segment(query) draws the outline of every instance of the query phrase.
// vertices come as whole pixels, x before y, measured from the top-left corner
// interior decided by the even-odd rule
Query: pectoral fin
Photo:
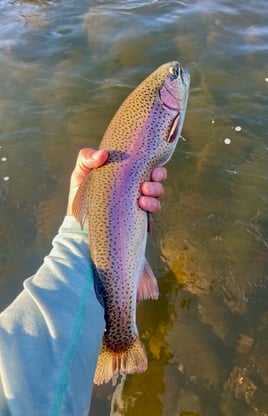
[[[152,269],[148,262],[146,260],[145,264],[144,269],[139,285],[137,295],[137,302],[147,299],[157,299],[159,295],[159,291],[157,281]]]
[[[169,142],[169,143],[174,141],[177,137],[178,136],[178,132],[180,120],[180,113],[178,113],[178,114],[174,119],[172,124],[171,127],[167,141]]]
[[[87,214],[87,209],[88,195],[89,187],[90,175],[88,175],[83,181],[80,185],[75,196],[72,206],[72,213],[76,219],[80,222],[81,228],[83,228],[86,220]]]

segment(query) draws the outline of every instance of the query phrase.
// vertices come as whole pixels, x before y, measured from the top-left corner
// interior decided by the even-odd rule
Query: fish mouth
[[[182,66],[180,70],[180,75],[182,82],[186,88],[189,87],[190,81],[190,72],[188,68],[187,67],[183,69]]]

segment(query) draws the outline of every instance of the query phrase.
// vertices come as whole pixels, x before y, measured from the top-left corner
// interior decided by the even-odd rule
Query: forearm
[[[89,258],[89,249],[86,232],[82,232],[78,223],[73,218],[67,217],[53,243],[53,248],[36,274],[25,281],[23,291],[10,306],[0,316],[0,373],[3,387],[4,403],[10,411],[0,409],[0,415],[24,416],[29,415],[87,415],[97,356],[104,329],[103,310],[95,296],[92,270]]]

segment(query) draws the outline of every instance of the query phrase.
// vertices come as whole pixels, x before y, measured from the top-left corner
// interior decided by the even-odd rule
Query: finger
[[[141,191],[143,195],[157,198],[164,194],[164,188],[161,182],[144,182],[141,186]]]
[[[151,177],[152,181],[161,182],[167,179],[167,172],[166,168],[162,167],[157,167],[152,170]]]
[[[80,150],[74,171],[73,170],[71,181],[73,186],[79,185],[92,169],[102,166],[106,161],[108,156],[108,152],[104,149],[100,150],[97,150],[89,148],[85,148]]]
[[[141,208],[146,211],[153,213],[154,213],[160,210],[161,209],[161,205],[159,200],[153,197],[147,196],[141,196],[138,201],[140,208]]]
[[[103,165],[107,159],[108,155],[107,151],[103,149],[101,150],[97,150],[89,148],[84,148],[86,149],[81,149],[79,153],[75,169],[88,172],[92,169]]]

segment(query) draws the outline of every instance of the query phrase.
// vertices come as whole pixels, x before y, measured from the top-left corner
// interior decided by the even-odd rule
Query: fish
[[[159,295],[157,280],[151,267],[145,257],[148,229],[148,213],[139,207],[138,200],[141,195],[141,183],[149,180],[153,168],[167,163],[173,154],[182,131],[189,93],[190,74],[188,69],[184,69],[177,60],[161,65],[133,90],[123,102],[108,125],[98,148],[108,150],[108,159],[104,165],[91,171],[78,188],[72,207],[73,213],[83,228],[88,221],[88,228],[90,255],[94,273],[94,285],[97,298],[104,308],[105,329],[95,371],[94,383],[98,385],[114,380],[120,375],[145,372],[148,364],[145,349],[140,339],[136,322],[136,303],[145,299],[157,299]]]

